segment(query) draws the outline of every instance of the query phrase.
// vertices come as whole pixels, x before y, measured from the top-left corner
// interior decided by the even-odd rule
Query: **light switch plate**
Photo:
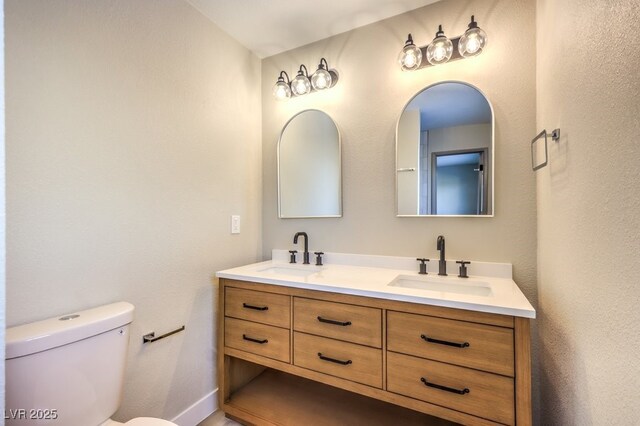
[[[239,234],[240,232],[240,216],[238,215],[232,215],[231,218],[231,234]]]

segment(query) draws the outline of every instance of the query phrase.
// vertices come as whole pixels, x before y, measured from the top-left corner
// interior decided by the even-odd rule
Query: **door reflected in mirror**
[[[278,144],[278,200],[279,218],[342,217],[341,189],[341,141],[337,126],[330,116],[320,110],[305,110],[292,117],[283,128]]]
[[[493,204],[494,120],[491,106],[485,96],[477,89],[469,84],[458,82],[441,82],[428,87],[413,97],[405,107],[397,123],[396,140],[396,176],[397,216],[493,216]]]

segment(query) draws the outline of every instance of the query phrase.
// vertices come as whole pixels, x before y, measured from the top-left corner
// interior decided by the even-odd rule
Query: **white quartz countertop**
[[[289,264],[286,250],[273,250],[272,260],[242,266],[217,272],[216,277],[276,285],[401,301],[530,318],[535,318],[535,310],[511,277],[511,264],[506,264],[472,261],[469,267],[469,278],[457,278],[458,266],[454,261],[447,261],[448,277],[437,276],[438,261],[434,260],[428,263],[428,275],[418,275],[418,262],[413,258],[326,253],[323,266],[316,266],[312,257],[312,265],[302,265],[301,252],[297,264]]]

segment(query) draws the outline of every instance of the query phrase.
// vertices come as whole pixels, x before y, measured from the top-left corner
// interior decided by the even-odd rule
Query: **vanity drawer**
[[[365,307],[341,303],[294,297],[294,330],[311,334],[318,335],[379,348],[382,342],[382,316],[381,309]]]
[[[290,296],[258,291],[227,287],[225,293],[225,315],[231,317],[243,319],[286,328],[290,328]]]
[[[514,399],[514,382],[512,378],[414,357],[390,352],[387,356],[387,390],[396,393],[495,421],[510,425],[515,424]]]
[[[266,325],[232,318],[225,318],[225,346],[228,347],[241,350],[288,363],[290,360],[290,331],[286,329]]]
[[[514,338],[512,329],[414,314],[388,311],[387,316],[387,350],[403,353],[510,376],[514,377]]]
[[[378,388],[382,387],[382,350],[326,338],[295,332],[294,337],[294,365],[335,376]]]

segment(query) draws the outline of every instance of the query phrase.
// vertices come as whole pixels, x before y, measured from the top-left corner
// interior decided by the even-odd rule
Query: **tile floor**
[[[198,425],[199,426],[242,426],[236,422],[225,417],[223,411],[218,410]]]

